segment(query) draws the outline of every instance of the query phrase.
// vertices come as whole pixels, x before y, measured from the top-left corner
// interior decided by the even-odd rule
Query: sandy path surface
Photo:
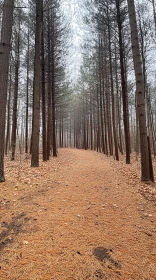
[[[96,152],[71,149],[60,149],[58,157],[42,164],[39,168],[30,168],[29,160],[14,163],[10,162],[6,163],[7,179],[0,187],[0,279],[18,280],[68,280],[119,279],[152,280],[156,279],[156,243],[155,234],[156,230],[155,221],[155,206],[153,201],[149,201],[142,196],[138,190],[141,186],[137,171],[131,166],[116,162]]]

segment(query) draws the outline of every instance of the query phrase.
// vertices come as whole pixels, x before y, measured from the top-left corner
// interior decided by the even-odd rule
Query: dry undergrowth
[[[139,163],[134,161],[131,165],[126,166],[123,158],[120,163],[95,152],[72,149],[61,149],[57,158],[53,159],[46,163],[41,163],[40,168],[30,168],[30,160],[26,158],[15,162],[6,161],[6,182],[0,185],[0,280],[7,280],[72,280],[117,279],[154,280],[156,275],[155,208],[155,186],[140,184]]]

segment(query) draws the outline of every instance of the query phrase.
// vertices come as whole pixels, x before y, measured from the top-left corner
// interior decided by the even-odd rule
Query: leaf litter
[[[123,279],[128,280],[133,279],[137,280],[144,279],[154,280],[156,273],[155,206],[155,185],[148,185],[140,182],[140,166],[132,156],[132,165],[125,165],[123,156],[119,162],[95,152],[72,149],[59,149],[58,157],[45,163],[41,162],[40,168],[30,168],[30,158],[11,162],[6,158],[6,182],[1,184],[0,195],[0,280],[17,280],[66,280]]]

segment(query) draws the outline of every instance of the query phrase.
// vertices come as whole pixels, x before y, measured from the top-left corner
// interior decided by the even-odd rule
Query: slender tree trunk
[[[109,46],[109,57],[110,73],[110,86],[112,102],[112,120],[113,130],[114,142],[115,154],[115,158],[118,162],[119,161],[119,157],[117,141],[116,125],[115,116],[115,109],[114,92],[114,88],[113,77],[112,60],[112,49],[111,44],[112,46],[111,41],[111,33],[109,21],[109,17],[108,19],[108,30]]]
[[[55,109],[56,105],[55,104],[55,86],[54,82],[55,84],[54,79],[54,67],[53,65],[52,76],[53,76],[52,79],[52,131],[53,131],[52,135],[53,151],[53,157],[57,157],[56,141],[56,124]],[[51,63],[54,63],[54,59],[53,57],[53,62]]]
[[[72,147],[72,126],[71,115],[71,113],[69,117],[70,123],[70,132],[69,133],[70,137],[69,142],[69,146]]]
[[[124,66],[123,46],[122,31],[122,26],[120,9],[120,5],[119,0],[116,0],[117,16],[118,27],[119,37],[119,42],[120,60],[121,78],[122,94],[123,108],[123,112],[124,130],[125,137],[126,155],[126,163],[129,164],[130,164],[130,142],[129,123],[129,119],[128,102],[128,98],[126,88],[126,82]]]
[[[111,106],[110,103],[110,95],[108,83],[108,76],[106,76],[106,115],[107,123],[108,139],[109,155],[112,156],[113,154],[113,142],[112,127],[111,109],[110,106]]]
[[[105,87],[105,80],[107,75],[105,75],[105,70],[106,66],[105,61],[106,63],[105,57],[106,59],[105,45],[103,42],[102,55],[102,71],[103,75],[102,82],[102,100],[103,116],[104,136],[104,142],[105,150],[105,154],[108,155],[108,151],[107,134],[107,126],[106,109],[106,105],[105,90],[106,90]]]
[[[101,152],[101,148],[100,133],[100,107],[99,102],[100,104],[99,99],[99,93],[98,84],[96,89],[97,93],[97,141],[96,145],[97,144],[96,148],[97,152]]]
[[[35,41],[35,53],[34,66],[34,70],[33,99],[33,111],[32,130],[32,149],[31,166],[34,167],[38,167],[39,165],[39,143],[40,123],[40,57],[41,37],[41,0],[36,0],[36,22]]]
[[[101,131],[102,152],[105,154],[105,149],[104,132],[104,125],[103,114],[102,93],[102,77],[103,71],[101,63],[102,65],[102,42],[100,38],[99,40],[99,104],[100,108],[99,109],[100,115]]]
[[[16,139],[17,121],[17,112],[18,96],[18,92],[19,76],[20,58],[20,24],[19,22],[19,28],[17,36],[17,42],[15,62],[15,81],[14,92],[13,109],[12,127],[12,132],[11,143],[12,151],[11,160],[15,160],[15,155],[16,143]]]
[[[5,149],[5,155],[7,155],[9,143],[10,141],[10,107],[11,97],[12,83],[12,79],[11,70],[10,68],[10,73],[9,88],[9,94],[7,104],[7,125],[6,134]]]
[[[153,12],[154,19],[155,29],[155,36],[156,34],[156,15],[155,4],[155,0],[152,0]]]
[[[154,182],[154,175],[152,161],[151,153],[150,142],[149,136],[147,136],[148,147],[149,155],[149,163],[150,177],[151,181]]]
[[[151,140],[153,151],[155,157],[156,155],[156,149],[155,142],[154,127],[153,118],[153,114],[151,106],[151,101],[150,92],[147,92],[147,97],[146,95],[147,103],[147,113],[149,125],[149,132]]]
[[[144,79],[142,69],[142,65],[140,52],[138,34],[136,17],[134,0],[127,0],[128,4],[129,19],[130,23],[131,33],[131,38],[133,57],[134,68],[136,81],[136,91],[137,115],[139,123],[140,142],[141,156],[141,179],[142,181],[146,181],[150,180],[149,156],[148,146],[147,135],[146,119],[145,104]]]
[[[63,148],[64,142],[64,126],[63,115],[61,118],[61,130],[62,140],[61,145]]]
[[[123,151],[122,138],[121,121],[121,117],[120,102],[120,95],[122,94],[119,94],[119,90],[118,73],[118,68],[117,59],[117,55],[116,44],[115,46],[115,71],[116,87],[116,112],[118,127],[118,137],[119,141],[118,146],[119,144],[119,150],[122,155],[123,155]]]
[[[51,143],[52,129],[52,116],[51,95],[51,54],[50,39],[50,35],[51,31],[50,26],[50,15],[48,10],[48,20],[47,18],[48,24],[48,31],[47,38],[48,44],[47,42],[48,48],[48,108],[47,127],[47,160],[49,160],[51,147]]]
[[[30,43],[29,26],[28,28],[28,42],[27,57],[27,78],[26,93],[26,113],[25,128],[25,153],[28,153],[28,121],[29,105],[29,53]]]
[[[42,85],[42,145],[43,161],[46,161],[47,159],[47,149],[46,132],[46,107],[45,90],[45,68],[44,49],[44,27],[43,10],[43,0],[41,0],[42,18],[42,27],[41,50],[41,63]]]
[[[95,108],[95,106],[93,106],[93,120],[94,132],[93,136],[94,134],[94,144],[93,147],[94,145],[94,150],[96,150],[97,142],[97,116]]]
[[[91,92],[90,95],[90,149],[93,150],[93,114],[92,105],[92,101]]]
[[[52,41],[52,57],[51,55],[52,61],[52,137],[53,153],[53,157],[57,157],[56,139],[56,119],[55,115],[56,109],[56,102],[55,98],[56,100],[55,91],[55,65],[54,48],[54,41]],[[55,26],[54,25],[54,19],[52,19],[52,33],[54,39]]]
[[[108,139],[107,134],[107,125],[106,110],[106,103],[105,99],[106,99],[104,95],[104,92],[103,93],[103,102],[104,116],[104,125],[105,135],[104,133],[105,137],[105,153],[108,157],[108,140],[107,137]],[[103,91],[104,91],[104,87],[103,86]]]
[[[0,182],[4,182],[5,181],[4,172],[4,158],[5,138],[5,127],[6,113],[7,93],[8,78],[9,64],[9,58],[11,46],[10,41],[11,43],[12,26],[13,18],[14,4],[14,0],[5,0],[3,6],[3,15],[1,32],[0,51]]]

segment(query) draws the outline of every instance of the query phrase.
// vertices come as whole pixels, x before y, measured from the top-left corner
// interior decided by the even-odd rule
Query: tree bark
[[[12,28],[13,18],[14,4],[14,0],[5,0],[3,6],[3,12],[2,27],[1,31],[0,52],[0,182],[4,182],[5,181],[4,172],[4,158],[5,138],[5,129],[6,113],[7,93],[8,78],[9,64],[9,58],[11,46],[10,41],[11,43]]]
[[[53,153],[53,157],[57,157],[56,139],[56,111],[55,113],[56,109],[56,102],[55,98],[56,100],[55,85],[55,62],[54,45],[54,41],[52,41],[52,47],[51,45],[52,53],[51,57],[52,61],[51,59],[52,65],[52,139]],[[54,40],[55,27],[54,24],[54,18],[52,18],[52,34]]]
[[[8,146],[10,149],[9,145],[10,147],[10,112],[11,114],[10,109],[11,98],[12,84],[12,77],[11,72],[11,68],[10,66],[10,71],[9,86],[9,91],[7,103],[7,125],[6,134],[5,149],[5,155],[7,155],[8,151]]]
[[[20,17],[19,20],[19,28],[17,36],[16,56],[15,59],[15,79],[14,92],[13,109],[12,126],[11,146],[12,150],[11,159],[12,161],[15,160],[15,156],[16,142],[17,122],[17,112],[18,98],[18,94],[19,76],[20,58]]]
[[[102,99],[102,73],[103,75],[102,70],[102,41],[100,37],[99,39],[99,43],[98,58],[98,62],[99,60],[98,65],[99,63],[98,68],[99,68],[98,71],[97,77],[99,81],[98,92],[99,92],[99,96],[96,98],[99,98],[99,110],[100,118],[100,122],[101,130],[100,128],[101,140],[102,151],[105,155],[105,151],[104,136],[104,131],[103,116]]]
[[[30,45],[29,47],[30,42],[29,27],[28,28],[28,42],[27,57],[27,77],[26,92],[26,113],[25,128],[25,153],[28,153],[28,121],[29,105],[29,51]]]
[[[114,144],[115,154],[115,158],[118,162],[119,160],[119,155],[118,151],[117,136],[116,129],[115,112],[115,107],[114,92],[114,88],[113,75],[112,58],[112,49],[111,45],[112,47],[111,38],[111,33],[109,21],[109,16],[108,19],[108,39],[109,47],[108,45],[109,53],[109,61],[110,77],[110,87],[112,103],[112,122],[113,130]],[[108,10],[107,13],[108,15]]]
[[[140,142],[141,158],[141,180],[144,181],[149,181],[150,179],[149,159],[149,155],[147,137],[146,117],[145,106],[145,100],[144,83],[144,79],[142,69],[142,64],[139,46],[138,32],[137,28],[136,15],[135,9],[134,0],[127,0],[128,6],[129,17],[131,32],[131,39],[133,58],[134,67],[136,83],[136,105],[137,115],[139,123]]]
[[[124,60],[123,49],[122,30],[122,23],[121,18],[120,5],[119,0],[116,0],[117,16],[118,29],[119,37],[119,44],[120,60],[121,78],[122,95],[123,109],[123,114],[124,130],[125,138],[126,156],[126,164],[130,164],[130,141],[129,124],[128,105],[128,99],[126,87],[126,82],[124,66]]]
[[[38,167],[39,165],[39,143],[40,123],[40,57],[41,37],[41,0],[36,0],[36,22],[35,41],[35,52],[34,67],[33,96],[33,111],[32,130],[32,148],[31,153],[32,151],[31,163],[31,167]]]
[[[52,112],[51,95],[51,54],[50,37],[51,32],[50,23],[50,15],[48,10],[47,22],[48,22],[47,40],[48,56],[48,102],[48,106],[47,112],[48,110],[47,123],[47,160],[49,160],[51,147],[52,128]]]
[[[153,12],[154,21],[155,27],[155,36],[156,34],[156,15],[155,4],[155,0],[152,0]]]
[[[46,132],[46,107],[45,90],[45,68],[44,49],[44,26],[43,9],[43,0],[41,0],[42,10],[42,30],[41,47],[41,64],[42,82],[42,145],[43,161],[46,161],[47,159],[47,149]]]

